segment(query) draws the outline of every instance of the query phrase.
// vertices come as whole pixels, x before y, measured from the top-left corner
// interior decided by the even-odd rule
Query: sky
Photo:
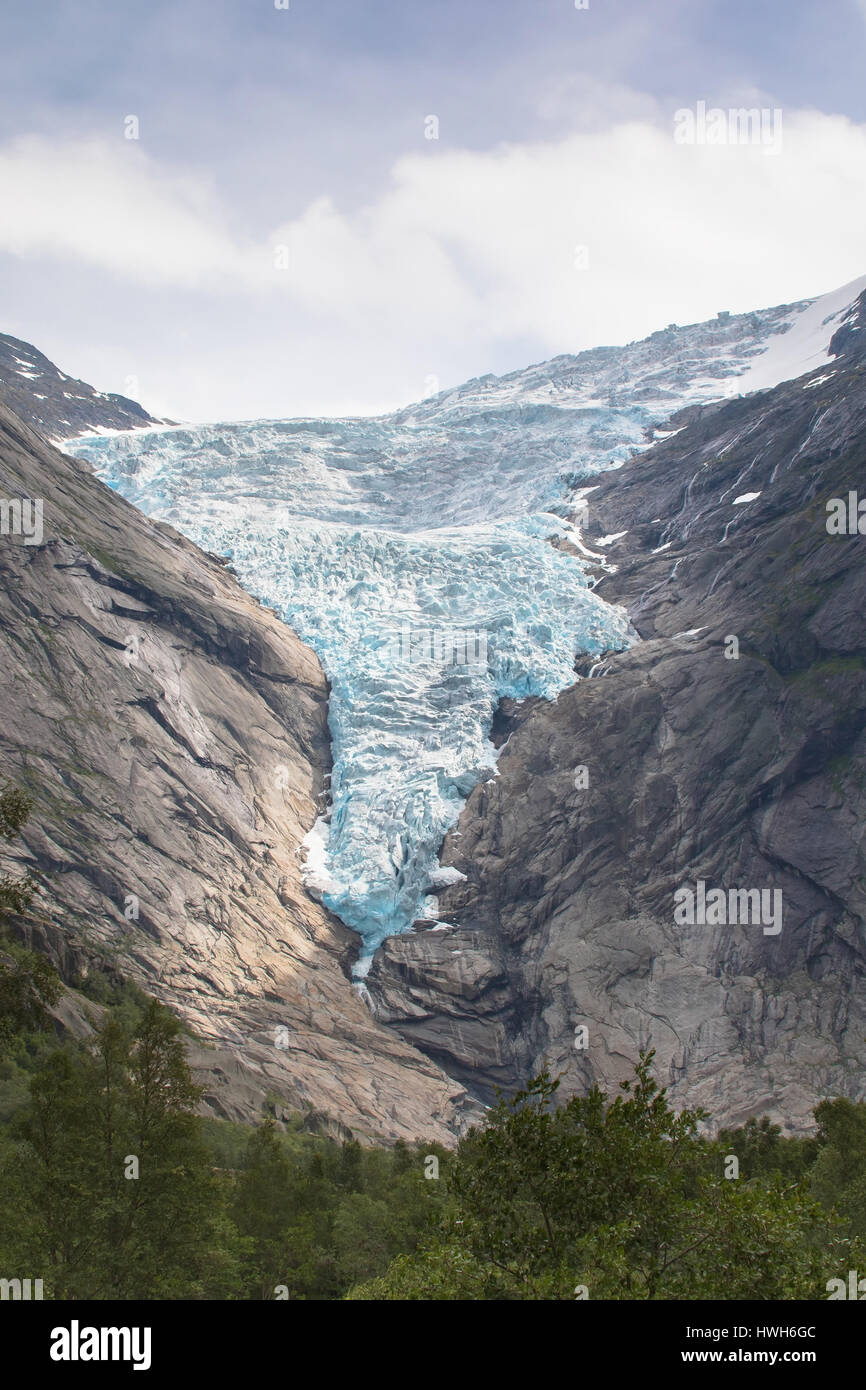
[[[811,297],[866,274],[866,0],[503,0],[77,0],[44,0],[0,10],[0,330],[32,342],[72,375],[137,398],[154,413],[187,420],[379,413],[488,372],[500,373],[594,345],[628,342],[664,326]],[[723,123],[712,141],[697,119],[698,107],[767,111],[763,142],[745,141]]]

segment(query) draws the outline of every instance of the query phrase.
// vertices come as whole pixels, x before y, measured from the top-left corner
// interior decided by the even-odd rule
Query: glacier
[[[329,809],[306,838],[307,887],[361,937],[355,975],[360,987],[376,949],[386,937],[438,916],[436,892],[451,880],[437,862],[441,843],[475,784],[496,774],[496,751],[488,736],[501,698],[552,698],[576,680],[575,657],[622,649],[636,639],[625,612],[594,593],[593,558],[581,541],[579,519],[596,473],[624,465],[681,407],[730,396],[747,383],[767,384],[768,363],[795,361],[799,323],[813,363],[856,294],[821,309],[821,299],[664,330],[640,342],[567,356],[503,377],[483,377],[387,416],[374,418],[267,420],[176,426],[85,436],[63,444],[145,513],[172,524],[204,549],[229,558],[244,587],[277,612],[318,655],[331,685],[329,717],[333,756]]]

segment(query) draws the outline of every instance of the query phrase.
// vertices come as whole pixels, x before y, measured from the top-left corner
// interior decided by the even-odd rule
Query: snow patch
[[[597,539],[594,544],[603,547],[609,546],[629,533],[625,530],[618,533],[613,533]]]
[[[737,387],[741,394],[769,388],[786,381],[793,380],[833,360],[829,352],[830,341],[859,296],[866,288],[866,275],[841,288],[811,301],[792,317],[788,331],[773,337],[766,349],[737,380]]]
[[[451,866],[439,866],[430,872],[428,878],[429,886],[433,888],[444,888],[466,880],[466,874]]]

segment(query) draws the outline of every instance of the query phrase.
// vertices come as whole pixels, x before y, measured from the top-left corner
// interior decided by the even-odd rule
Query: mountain
[[[383,1138],[450,1138],[463,1120],[465,1096],[435,1065],[375,1022],[347,980],[351,933],[305,894],[298,847],[315,818],[330,760],[327,724],[328,687],[317,660],[290,629],[246,594],[226,567],[162,524],[152,522],[0,405],[0,496],[41,500],[39,535],[4,535],[0,547],[2,729],[0,770],[33,798],[33,814],[14,850],[14,871],[30,870],[41,886],[38,902],[19,928],[32,943],[46,950],[71,985],[98,968],[124,974],[167,1003],[196,1033],[189,1052],[212,1114],[250,1120],[259,1116],[266,1100],[307,1113],[310,1124],[334,1133]],[[73,1025],[80,1010],[73,995],[64,1008]]]
[[[807,1129],[816,1096],[862,1097],[866,1044],[866,868],[862,828],[866,807],[866,569],[863,534],[828,534],[828,501],[864,490],[866,455],[866,292],[861,294],[831,340],[832,363],[775,389],[674,414],[669,437],[590,488],[580,549],[593,556],[599,594],[626,607],[641,642],[608,657],[554,702],[509,703],[500,711],[498,777],[475,788],[440,858],[458,880],[439,896],[449,926],[392,937],[378,953],[367,983],[378,1015],[484,1097],[546,1065],[562,1075],[564,1093],[625,1079],[638,1048],[652,1046],[674,1101],[705,1104],[731,1124],[766,1110],[789,1129]],[[779,890],[784,910],[778,935],[755,925],[676,925],[673,895],[700,880],[710,887]]]
[[[120,395],[100,392],[84,382],[66,375],[32,345],[10,336],[0,334],[0,398],[21,420],[30,425],[50,441],[57,442],[99,429],[126,430],[166,423],[151,416],[136,402]]]
[[[267,1089],[356,1134],[453,1136],[493,1094],[546,1063],[564,1073],[564,1092],[627,1075],[639,1046],[654,1046],[677,1101],[708,1102],[723,1122],[770,1109],[787,1128],[802,1129],[817,1095],[862,1093],[863,858],[857,828],[864,781],[863,570],[859,537],[828,534],[826,502],[854,491],[862,474],[864,280],[820,299],[660,331],[642,342],[560,358],[503,378],[486,377],[381,419],[262,421],[140,430],[78,438],[70,461],[9,417],[0,484],[13,495],[44,496],[51,539],[32,548],[3,541],[11,665],[6,767],[41,796],[27,842],[51,905],[44,937],[58,958],[112,955],[213,1044],[211,1104],[252,1114]],[[676,923],[676,892],[699,880],[711,888],[783,895],[782,930]],[[289,1025],[290,1048],[267,1042],[278,1025]],[[137,921],[123,915],[130,892],[141,901]]]
[[[574,658],[627,647],[639,637],[624,606],[601,589],[573,524],[577,492],[644,450],[673,414],[828,361],[829,342],[859,290],[851,286],[823,298],[660,332],[641,342],[559,358],[504,378],[484,378],[389,416],[373,419],[262,421],[211,424],[81,439],[72,446],[109,484],[146,512],[176,526],[204,549],[228,557],[246,587],[276,610],[316,652],[330,680],[331,804],[307,842],[306,884],[362,939],[355,975],[362,980],[381,942],[438,913],[439,849],[473,786],[497,774],[496,752],[488,736],[501,700],[538,696],[551,700],[574,683]]]

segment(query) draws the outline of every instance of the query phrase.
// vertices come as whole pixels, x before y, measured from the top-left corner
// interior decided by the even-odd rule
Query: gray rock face
[[[351,933],[306,895],[301,883],[299,845],[320,807],[329,758],[326,681],[315,657],[286,626],[242,591],[227,568],[161,524],[154,524],[0,405],[0,497],[42,500],[42,534],[0,536],[1,772],[34,796],[34,812],[12,858],[37,876],[43,891],[22,931],[51,954],[68,980],[98,962],[112,964],[169,1005],[199,1036],[191,1051],[213,1113],[253,1120],[269,1095],[334,1133],[448,1142],[476,1109],[434,1063],[376,1022],[349,984],[345,963],[355,943]]]
[[[123,430],[168,422],[155,420],[137,402],[116,394],[99,392],[86,383],[66,375],[32,345],[7,335],[0,334],[0,398],[18,417],[49,439],[57,441],[74,437],[99,428]]]
[[[827,1094],[863,1095],[866,1058],[866,857],[863,833],[866,793],[866,535],[828,535],[826,502],[858,490],[866,501],[866,370],[861,317],[836,335],[837,364],[768,392],[686,412],[672,423],[682,431],[601,481],[589,495],[590,520],[582,539],[599,556],[598,590],[627,607],[641,641],[550,702],[503,706],[495,731],[502,746],[498,777],[476,788],[441,857],[467,877],[440,895],[441,916],[451,925],[390,939],[380,951],[368,981],[378,1015],[486,1101],[496,1085],[515,1086],[544,1064],[563,1075],[564,1094],[624,1079],[641,1047],[656,1047],[658,1068],[677,1103],[704,1104],[719,1122],[737,1123],[766,1110],[791,1131],[807,1129],[815,1099]],[[677,925],[674,893],[700,880],[710,888],[782,891],[782,931],[765,934],[763,922]]]

